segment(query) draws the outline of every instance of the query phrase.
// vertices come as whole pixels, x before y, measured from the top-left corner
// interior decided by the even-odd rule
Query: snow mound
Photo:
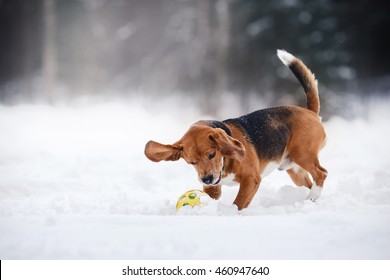
[[[200,188],[195,171],[183,161],[155,163],[148,161],[143,153],[145,143],[150,139],[170,144],[180,138],[190,124],[203,117],[194,112],[160,109],[140,104],[110,103],[71,107],[54,107],[39,105],[8,107],[0,106],[0,259],[7,259],[280,259],[390,259],[390,157],[390,146],[387,142],[390,135],[388,101],[382,101],[369,105],[368,119],[349,121],[335,117],[325,123],[329,141],[320,156],[321,164],[330,171],[321,198],[315,203],[306,200],[308,189],[295,187],[286,173],[276,171],[264,179],[257,194],[249,208],[239,212],[232,204],[238,189],[224,186],[220,201],[209,200],[206,206],[190,209],[176,213],[175,205],[178,197],[187,190]]]

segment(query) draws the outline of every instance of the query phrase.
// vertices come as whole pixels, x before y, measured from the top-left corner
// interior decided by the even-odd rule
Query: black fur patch
[[[222,122],[218,121],[209,121],[209,122],[211,126],[211,127],[216,128],[220,128],[224,130],[229,136],[231,136],[231,132],[229,128]]]
[[[225,120],[224,123],[233,125],[241,129],[248,138],[248,139],[254,146],[259,158],[267,159],[270,160],[279,159],[283,153],[290,137],[290,128],[286,121],[292,113],[290,109],[285,107],[275,107],[256,111],[238,118]]]

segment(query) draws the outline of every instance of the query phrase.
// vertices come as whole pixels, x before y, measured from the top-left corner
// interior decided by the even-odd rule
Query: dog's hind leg
[[[307,199],[314,201],[320,197],[323,186],[328,173],[326,169],[321,166],[318,159],[317,154],[311,153],[302,154],[295,150],[295,153],[291,153],[290,155],[293,161],[303,168],[305,170],[312,176],[314,183],[311,188],[310,192]]]
[[[290,177],[295,184],[300,187],[300,186],[304,186],[310,189],[311,189],[313,184],[309,176],[308,172],[303,169],[297,165],[295,165],[295,166],[287,170],[287,172]]]

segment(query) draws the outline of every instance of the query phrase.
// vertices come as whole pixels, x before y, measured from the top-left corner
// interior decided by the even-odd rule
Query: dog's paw
[[[310,190],[310,191],[307,197],[307,200],[309,200],[313,202],[315,202],[321,195],[322,187],[319,187],[314,184]]]

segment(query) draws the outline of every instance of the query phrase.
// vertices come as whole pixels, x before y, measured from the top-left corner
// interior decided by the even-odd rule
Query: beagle
[[[304,186],[310,189],[308,199],[315,201],[320,195],[328,171],[319,164],[318,154],[325,144],[326,136],[325,131],[318,114],[320,109],[317,80],[312,72],[306,67],[302,61],[284,50],[278,50],[277,54],[281,61],[290,68],[301,84],[306,94],[307,103],[306,108],[295,106],[283,106],[259,110],[240,117],[221,121],[205,120],[199,121],[192,125],[180,140],[170,145],[164,145],[150,140],[145,147],[145,156],[153,162],[166,161],[175,161],[182,158],[196,169],[199,181],[203,184],[203,189],[211,198],[218,199],[221,195],[221,187],[228,178],[239,184],[239,190],[234,202],[240,210],[248,207],[256,193],[262,179],[276,169],[286,170],[294,183],[298,186]],[[312,175],[313,183],[308,175]]]

